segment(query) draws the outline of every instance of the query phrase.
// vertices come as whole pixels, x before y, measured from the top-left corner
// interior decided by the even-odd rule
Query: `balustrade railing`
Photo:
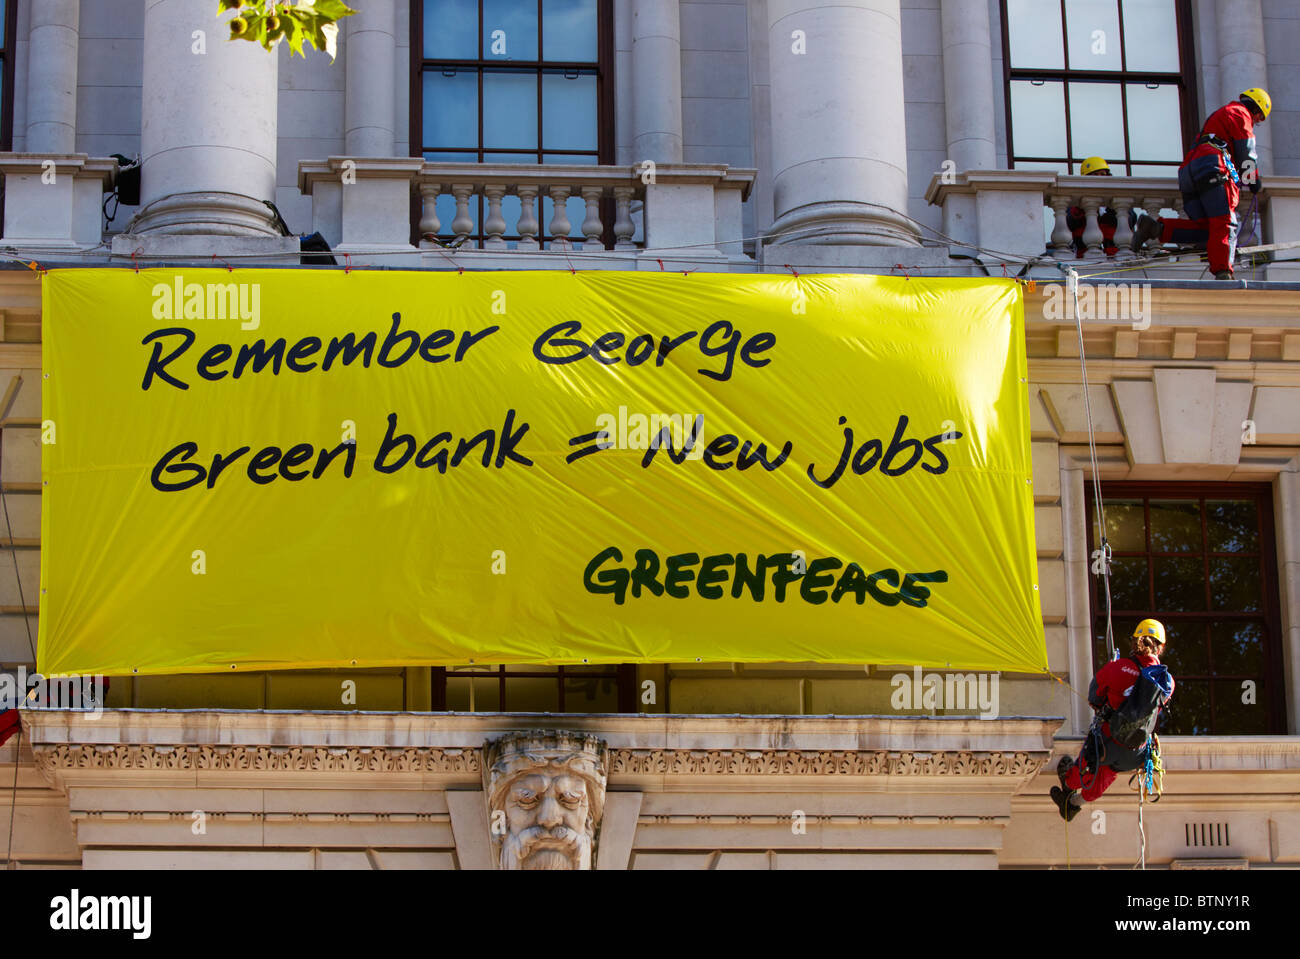
[[[1115,227],[1112,242],[1116,250],[1112,255],[1121,260],[1134,257],[1130,249],[1136,215],[1156,217],[1167,215],[1184,216],[1183,200],[1175,178],[1058,176],[1045,193],[1045,204],[1052,211],[1053,223],[1048,240],[1049,252],[1056,259],[1072,259],[1077,255],[1070,219],[1083,220],[1083,231],[1079,238],[1087,257],[1107,256],[1101,221],[1105,210],[1114,215]]]
[[[632,214],[632,204],[645,198],[645,185],[632,167],[602,167],[579,165],[467,164],[426,162],[414,180],[422,203],[418,230],[423,248],[438,246],[438,237],[451,235],[457,245],[480,234],[484,250],[507,250],[512,242],[518,251],[563,250],[594,247],[604,249],[607,226],[614,251],[635,251],[636,224]],[[573,235],[569,198],[581,197],[583,214],[579,227],[580,236]],[[439,197],[454,197],[454,215],[449,223],[444,223],[438,208]],[[506,219],[505,198],[517,198],[517,213],[511,210],[512,225]],[[539,205],[549,198],[551,214],[543,225]],[[481,228],[476,230],[477,211],[470,208],[481,200],[484,205]]]

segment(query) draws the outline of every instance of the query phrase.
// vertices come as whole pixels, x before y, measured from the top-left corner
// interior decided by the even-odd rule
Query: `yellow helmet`
[[[1080,171],[1082,175],[1086,175],[1103,174],[1110,175],[1110,169],[1106,161],[1102,157],[1094,156],[1084,160],[1081,166]]]
[[[1251,88],[1244,91],[1239,98],[1249,107],[1253,105],[1266,120],[1271,111],[1271,97],[1263,88]]]
[[[1142,621],[1137,626],[1132,638],[1147,637],[1154,638],[1160,645],[1164,645],[1166,641],[1165,629],[1162,623],[1158,620],[1149,618]]]

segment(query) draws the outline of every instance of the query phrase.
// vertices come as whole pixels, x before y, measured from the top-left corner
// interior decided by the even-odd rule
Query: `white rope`
[[[1145,787],[1145,777],[1140,774],[1139,783],[1139,812],[1138,821],[1139,843],[1139,863],[1133,868],[1140,868],[1143,872],[1145,868],[1146,838],[1143,818]]]
[[[1101,490],[1086,362],[1084,338],[1079,300],[1077,271],[1070,267],[1067,272],[1067,285],[1073,299],[1078,339],[1082,382],[1097,521],[1097,541],[1100,545],[1101,573],[1104,584],[1106,615],[1106,638],[1109,661],[1116,658],[1113,631],[1110,580],[1111,547],[1106,539],[1104,505]],[[1092,567],[1092,556],[1087,556],[1088,566]]]

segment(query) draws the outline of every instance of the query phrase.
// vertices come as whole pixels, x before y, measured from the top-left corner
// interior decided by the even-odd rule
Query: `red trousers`
[[[1068,790],[1082,790],[1082,798],[1087,802],[1095,801],[1107,790],[1117,777],[1117,771],[1108,766],[1100,765],[1096,768],[1095,775],[1087,767],[1085,757],[1082,753],[1066,775],[1065,784]]]
[[[1212,273],[1227,271],[1231,272],[1238,228],[1238,222],[1235,210],[1226,215],[1197,220],[1167,219],[1162,221],[1161,243],[1179,243],[1204,246],[1208,252],[1209,268]]]
[[[1162,221],[1161,243],[1182,243],[1206,247],[1211,272],[1232,271],[1239,223],[1236,212],[1240,193],[1236,183],[1229,180],[1216,190],[1198,197],[1184,193],[1184,200],[1189,211],[1204,212],[1207,205],[1216,213],[1226,208],[1228,212],[1199,219],[1166,219]],[[1197,148],[1201,151],[1213,151],[1212,147]],[[1220,158],[1220,166],[1226,171],[1225,161]]]

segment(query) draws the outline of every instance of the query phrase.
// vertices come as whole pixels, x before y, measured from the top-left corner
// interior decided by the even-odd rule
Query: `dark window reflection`
[[[1261,734],[1279,731],[1270,692],[1277,688],[1276,648],[1279,627],[1270,620],[1267,585],[1277,580],[1264,525],[1270,492],[1262,488],[1251,497],[1169,495],[1167,484],[1157,496],[1134,495],[1142,484],[1118,484],[1121,492],[1106,499],[1106,534],[1114,554],[1111,579],[1112,607],[1115,611],[1115,646],[1126,655],[1129,638],[1139,619],[1154,617],[1164,622],[1169,640],[1162,659],[1178,681],[1173,710],[1162,731],[1181,734]],[[1093,582],[1093,650],[1098,667],[1106,661],[1104,598],[1099,577]],[[1089,515],[1090,550],[1096,537],[1095,516]]]

